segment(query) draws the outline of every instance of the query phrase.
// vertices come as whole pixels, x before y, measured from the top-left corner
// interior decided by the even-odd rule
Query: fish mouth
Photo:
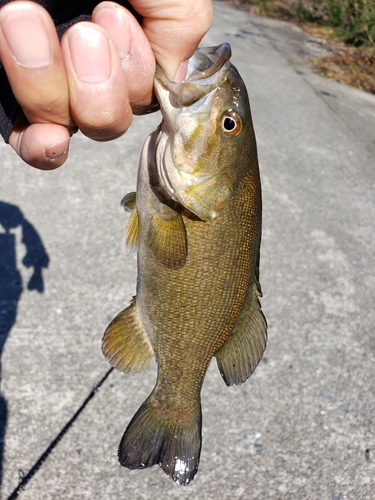
[[[224,43],[220,45],[206,48],[198,48],[188,62],[188,67],[185,79],[181,82],[177,82],[171,79],[167,76],[159,65],[157,65],[154,83],[155,94],[162,108],[167,109],[171,107],[178,108],[189,106],[201,99],[213,90],[217,88],[225,79],[225,75],[230,66],[231,48],[229,43]]]
[[[227,62],[229,62],[231,55],[231,47],[229,43],[223,43],[222,45],[204,48],[199,48],[189,60],[187,74],[184,81],[195,81],[206,85],[212,83],[212,77],[218,73]]]

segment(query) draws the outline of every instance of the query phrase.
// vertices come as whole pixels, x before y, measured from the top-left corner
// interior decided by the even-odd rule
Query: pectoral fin
[[[166,206],[165,206],[162,211],[156,212],[152,217],[150,224],[148,236],[148,243],[156,258],[165,266],[172,269],[179,269],[185,265],[187,254],[187,238],[185,225],[182,216],[178,213]]]
[[[133,298],[131,304],[124,310],[117,315],[107,328],[104,334],[102,342],[102,349],[103,353],[108,359],[111,365],[124,373],[133,374],[146,370],[154,357],[154,352],[146,333],[137,316],[135,298]]]
[[[257,297],[262,296],[258,280],[256,278],[253,286],[250,287],[241,312],[231,333],[224,344],[215,354],[219,370],[225,382],[229,386],[234,384],[238,385],[243,383],[248,379],[255,369],[262,357],[266,346],[267,334],[267,325],[266,320],[260,308],[260,303]]]

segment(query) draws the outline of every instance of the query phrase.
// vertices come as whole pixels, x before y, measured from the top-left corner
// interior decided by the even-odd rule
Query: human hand
[[[0,56],[14,94],[22,110],[9,138],[9,143],[24,161],[37,168],[48,170],[58,167],[64,163],[68,156],[70,137],[78,128],[87,136],[97,141],[108,141],[121,136],[130,126],[133,113],[142,114],[153,103],[153,79],[156,60],[171,77],[183,78],[184,66],[178,71],[181,62],[189,58],[210,26],[212,15],[211,0],[192,0],[188,2],[177,0],[132,0],[132,5],[143,18],[142,28],[125,7],[108,1],[102,2],[94,9],[91,22],[77,23],[66,31],[60,45],[52,19],[40,5],[31,1],[12,1],[0,10]]]

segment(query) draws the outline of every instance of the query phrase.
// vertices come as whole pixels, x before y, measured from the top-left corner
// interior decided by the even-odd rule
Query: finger
[[[202,38],[208,30],[211,24],[213,15],[213,9],[211,0],[191,0],[187,1],[175,0],[131,0],[131,3],[139,14],[143,15],[143,29],[152,47],[156,60],[171,78],[175,77],[179,65],[192,56]]]
[[[62,165],[67,160],[70,138],[70,134],[66,127],[56,124],[29,124],[26,118],[22,116],[17,121],[9,138],[9,143],[22,159],[31,166],[44,170],[52,170]]]
[[[155,71],[155,59],[149,42],[140,25],[130,12],[121,6],[112,2],[106,1],[99,4],[94,10],[92,14],[92,21],[103,27],[106,31],[115,45],[125,77],[129,99],[134,114],[141,114],[145,109],[150,110],[150,105],[154,102],[153,85],[153,79]]]
[[[117,138],[127,130],[132,120],[132,114],[127,93],[126,81],[116,49],[107,32],[101,27],[94,23],[80,22],[71,27],[63,36],[61,47],[69,84],[70,100],[70,110],[75,122],[84,134],[93,139],[100,141],[105,141]]]
[[[69,102],[68,85],[58,39],[54,25],[48,13],[39,5],[33,2],[22,1],[18,2],[11,2],[0,10],[0,56],[16,99],[23,109],[30,123],[56,123],[68,126],[73,125],[69,112]]]

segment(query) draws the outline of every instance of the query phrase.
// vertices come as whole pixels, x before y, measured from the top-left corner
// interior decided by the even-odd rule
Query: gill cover
[[[214,219],[233,193],[239,180],[237,169],[238,161],[249,116],[249,105],[245,86],[235,67],[230,64],[231,48],[227,42],[215,47],[198,49],[188,62],[188,70],[184,81],[176,82],[169,79],[160,67],[157,68],[155,80],[155,92],[161,107],[163,119],[157,140],[155,157],[160,187],[175,201],[179,203],[203,220],[210,220]]]

